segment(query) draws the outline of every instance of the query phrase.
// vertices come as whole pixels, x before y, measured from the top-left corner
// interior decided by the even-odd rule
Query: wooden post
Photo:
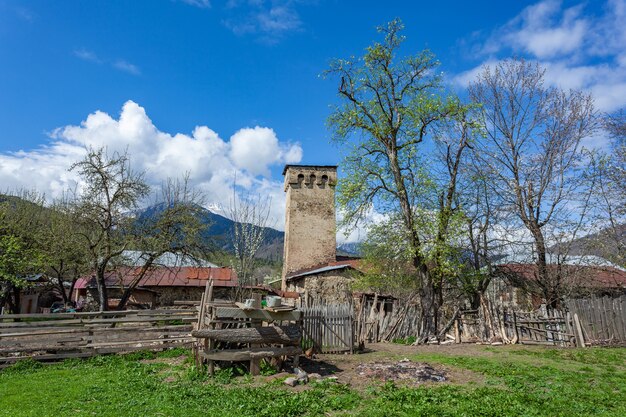
[[[513,319],[514,335],[515,339],[515,343],[521,343],[521,341],[519,335],[517,320],[517,316],[515,311],[514,309],[512,313]]]
[[[460,327],[459,320],[460,322],[460,317],[456,317],[454,323],[455,343],[460,345],[461,341]]]
[[[574,317],[573,315],[574,320],[576,339],[577,345],[582,348],[586,347],[583,333],[581,324],[580,323],[577,313],[574,313]]]
[[[208,286],[208,293],[205,299],[205,304],[212,302],[213,298],[213,279],[209,279]],[[208,339],[205,343],[204,348],[205,348],[205,353],[207,353],[214,348],[214,343],[212,339]],[[210,359],[208,361],[208,371],[209,375],[214,376],[214,361]],[[206,311],[206,309],[203,309],[203,314],[202,321],[204,322]],[[213,327],[213,322],[212,317],[209,323]],[[212,313],[214,310],[212,307],[211,309]]]
[[[259,375],[260,373],[260,363],[261,359],[255,358],[250,360],[250,374],[254,376]]]

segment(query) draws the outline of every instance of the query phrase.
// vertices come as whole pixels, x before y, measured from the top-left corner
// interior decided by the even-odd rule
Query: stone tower
[[[336,226],[334,193],[337,180],[337,166],[286,165],[283,174],[285,178],[284,185],[286,194],[286,214],[282,284],[282,289],[286,289],[286,276],[293,272],[326,264],[336,261]]]

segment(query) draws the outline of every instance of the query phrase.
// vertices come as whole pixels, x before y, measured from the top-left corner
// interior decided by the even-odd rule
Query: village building
[[[175,267],[157,266],[149,269],[139,283],[133,290],[128,303],[128,307],[151,309],[151,308],[174,305],[176,301],[196,301],[200,300],[205,290],[206,284],[209,279],[213,279],[215,295],[216,298],[229,298],[232,289],[239,285],[235,271],[230,268],[174,266]],[[129,287],[140,273],[141,267],[124,267],[114,269],[106,274],[105,280],[109,295],[109,308],[116,308],[125,289]],[[79,278],[75,286],[72,300],[78,307],[97,299],[97,286],[95,276]]]
[[[554,256],[548,256],[548,272],[555,276],[559,267],[562,281],[560,285],[564,296],[568,298],[586,298],[592,296],[599,297],[603,296],[618,297],[626,294],[626,270],[598,256],[572,256],[558,265]],[[545,304],[538,282],[537,265],[528,259],[523,259],[518,255],[514,257],[509,257],[494,267],[494,273],[486,292],[492,303],[502,307],[528,311],[536,310]]]

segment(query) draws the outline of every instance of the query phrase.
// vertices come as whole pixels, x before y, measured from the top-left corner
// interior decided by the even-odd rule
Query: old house
[[[337,181],[337,166],[287,165],[283,171],[286,196],[286,210],[284,256],[282,279],[282,290],[299,293],[303,304],[322,302],[328,303],[349,301],[352,297],[350,283],[352,279],[351,272],[355,270],[358,263],[356,259],[336,256],[335,186]]]
[[[149,269],[133,291],[129,301],[129,306],[147,308],[153,308],[159,306],[171,306],[176,301],[195,301],[200,300],[208,280],[213,278],[215,298],[229,298],[233,288],[238,286],[237,274],[231,268],[178,266],[172,267],[158,266]],[[124,291],[136,278],[142,267],[120,267],[107,273],[106,282],[110,297],[109,304],[111,308],[115,308]],[[75,286],[72,300],[79,305],[97,298],[97,288],[95,277],[83,277],[78,280]]]
[[[592,295],[597,296],[609,295],[614,296],[619,296],[626,293],[626,270],[603,259],[595,256],[575,256],[570,258],[565,262],[560,264],[552,263],[548,265],[548,272],[554,275],[558,273],[561,278],[561,286],[563,295],[568,298],[584,298]],[[508,262],[496,266],[494,275],[487,289],[487,293],[493,303],[501,306],[525,310],[535,310],[545,303],[541,294],[541,289],[537,281],[537,264],[527,262],[519,263]]]

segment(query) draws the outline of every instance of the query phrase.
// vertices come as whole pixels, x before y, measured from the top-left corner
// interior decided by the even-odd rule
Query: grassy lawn
[[[119,356],[109,356],[44,366],[31,362],[24,362],[0,372],[0,416],[273,416],[353,415],[358,416],[411,416],[426,415],[449,416],[586,416],[626,416],[626,349],[549,349],[524,347],[496,348],[471,346],[471,351],[459,350],[442,352],[432,349],[425,351],[408,346],[401,352],[351,356],[350,361],[397,359],[398,355],[444,368],[452,373],[468,373],[479,376],[480,380],[412,387],[371,382],[357,387],[327,381],[309,384],[305,389],[294,390],[286,387],[278,380],[267,382],[265,377],[242,376],[234,378],[226,371],[211,379],[194,369],[186,351],[171,351],[156,355],[148,353]],[[343,358],[336,356],[338,365]]]

